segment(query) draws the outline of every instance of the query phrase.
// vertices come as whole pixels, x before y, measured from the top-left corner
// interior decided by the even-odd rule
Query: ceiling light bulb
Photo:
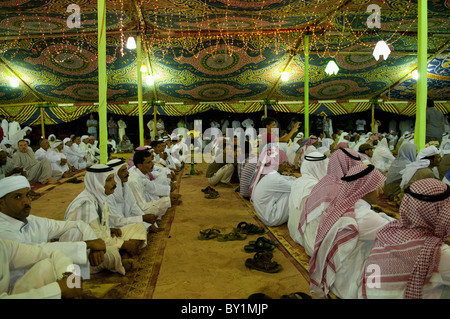
[[[145,73],[147,72],[147,66],[144,64],[142,64],[140,68],[140,72]]]
[[[136,49],[136,43],[134,37],[128,37],[126,46],[128,50],[129,49]]]
[[[385,41],[379,41],[376,45],[374,51],[373,50],[373,55],[378,62],[379,59],[382,55],[385,61],[388,57],[391,51]]]
[[[334,60],[331,60],[327,65],[325,71],[328,75],[334,75],[338,73],[339,69],[338,65],[336,64]]]
[[[418,75],[418,70],[414,70],[412,73],[412,77],[414,80],[418,80],[419,74]]]
[[[154,77],[150,75],[149,75],[147,76],[146,77],[146,81],[147,85],[151,86],[152,85],[154,84]]]
[[[289,81],[290,74],[288,73],[290,72],[285,71],[281,73],[281,80],[285,82],[288,81]]]
[[[20,84],[19,79],[18,79],[14,77],[13,77],[11,78],[10,79],[10,86],[15,88],[20,86],[18,85]]]

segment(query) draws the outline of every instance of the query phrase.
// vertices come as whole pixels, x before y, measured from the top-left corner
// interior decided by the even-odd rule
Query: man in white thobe
[[[44,247],[50,250],[59,250],[69,257],[76,264],[80,267],[81,274],[84,279],[90,279],[89,262],[95,264],[100,263],[103,257],[105,246],[104,242],[96,236],[92,229],[85,223],[81,221],[61,221],[30,215],[31,205],[30,193],[31,191],[29,182],[24,176],[11,176],[0,180],[0,238],[6,239],[37,246]],[[11,274],[11,283],[13,283],[25,273],[27,269],[18,270]]]
[[[152,171],[154,165],[153,160],[153,154],[147,151],[136,151],[133,157],[134,165],[129,171],[130,174],[128,183],[134,195],[139,206],[145,214],[154,214],[160,219],[172,205],[170,195],[170,186],[161,184],[150,180],[148,173]]]
[[[61,252],[56,250],[49,250],[45,248],[33,246],[14,241],[0,239],[0,299],[69,299],[80,297],[82,293],[82,284],[80,278],[75,274],[68,273],[73,261]],[[10,281],[11,272],[21,269],[29,269],[23,276],[12,285]],[[80,286],[69,288],[68,281],[75,280],[80,282]]]
[[[109,195],[110,199],[110,203],[109,207],[110,209],[109,222],[111,227],[116,228],[121,228],[130,224],[143,223],[147,230],[156,220],[157,216],[153,214],[144,214],[144,213],[137,203],[135,198],[128,184],[128,180],[129,174],[126,162],[122,159],[113,159],[106,164],[113,168],[116,181],[117,187],[113,194]]]
[[[109,217],[108,196],[114,193],[116,184],[112,167],[102,164],[95,164],[87,169],[84,181],[85,183],[85,188],[69,205],[65,214],[65,220],[81,220],[89,224],[99,238],[103,239],[106,245],[106,250],[103,263],[96,267],[91,267],[91,273],[100,271],[106,269],[124,275],[129,270],[133,268],[134,261],[130,258],[140,253],[141,248],[146,247],[147,241],[147,232],[145,228],[142,224],[136,224],[127,226],[120,229],[110,228],[109,223]]]
[[[275,166],[270,166],[270,170],[263,172],[265,176],[261,178],[252,191],[251,199],[258,216],[265,225],[270,226],[278,226],[287,222],[289,215],[289,197],[291,193],[291,188],[296,178],[292,176],[286,176],[279,174],[282,172],[288,167],[287,158],[283,162],[279,163],[277,171]]]
[[[21,128],[20,124],[16,121],[15,122],[15,117],[11,117],[10,120],[8,127],[8,139],[12,141],[14,140],[15,135],[21,132]],[[13,147],[17,148],[17,145],[13,145]]]
[[[66,138],[62,141],[64,145],[63,152],[67,159],[70,164],[76,169],[80,170],[86,168],[87,164],[87,159],[86,155],[78,151],[78,145],[74,146],[72,145],[77,144],[70,138]],[[74,139],[76,140],[81,138],[79,137],[78,137]]]

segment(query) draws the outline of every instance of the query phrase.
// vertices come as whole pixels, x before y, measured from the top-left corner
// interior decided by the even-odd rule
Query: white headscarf
[[[89,223],[98,218],[102,218],[101,212],[107,209],[107,196],[105,192],[105,183],[108,176],[114,172],[112,168],[103,164],[95,164],[88,168],[84,178],[85,188],[69,205],[66,211],[65,218],[67,220],[71,211],[85,203],[87,201],[96,203],[97,211],[86,210],[88,211],[80,210],[78,211],[80,215],[76,216],[71,216],[70,220],[83,220]]]
[[[305,158],[301,167],[301,177],[292,183],[290,200],[296,209],[299,209],[301,204],[305,197],[310,195],[312,189],[327,173],[328,161],[329,161],[327,157],[321,153],[317,151],[313,151],[305,156]]]
[[[395,159],[395,157],[391,152],[386,138],[383,138],[378,144],[375,149],[373,153],[373,155],[371,161],[376,168],[383,172],[387,172],[388,171],[390,166]]]
[[[439,150],[434,146],[429,146],[429,147],[422,149],[417,156],[416,161],[409,164],[399,173],[402,174],[402,180],[400,186],[403,189],[408,183],[414,175],[418,169],[429,167],[430,161],[423,158],[439,154]]]

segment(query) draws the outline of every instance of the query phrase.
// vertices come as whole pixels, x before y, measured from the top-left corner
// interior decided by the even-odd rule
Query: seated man
[[[170,186],[154,183],[156,182],[150,180],[148,173],[152,171],[154,165],[153,160],[153,153],[144,150],[134,152],[133,158],[134,166],[129,171],[129,179],[128,184],[135,197],[137,204],[145,214],[151,214],[155,215],[160,219],[172,205],[170,194]],[[156,225],[153,230],[158,231]]]
[[[296,177],[280,175],[284,170],[289,167],[288,159],[284,152],[275,147],[271,147],[261,152],[256,170],[256,175],[251,188],[251,200],[257,214],[263,223],[268,226],[278,226],[288,221],[289,214],[289,199],[292,185],[297,178],[301,176],[297,173]]]
[[[433,168],[439,165],[440,159],[440,153],[438,149],[434,146],[430,146],[421,150],[418,154],[415,161],[409,164],[400,172],[402,175],[402,180],[400,184],[402,191],[408,187],[413,183],[418,180],[426,178],[437,178],[433,172]]]
[[[74,167],[74,169],[79,170],[86,168],[87,164],[87,155],[79,151],[78,146],[79,145],[74,146],[75,142],[70,138],[65,138],[63,141],[64,146],[63,148],[63,152],[67,159],[69,164],[70,165]],[[73,140],[78,141],[79,141],[81,137],[77,137]]]
[[[206,173],[206,177],[209,183],[213,186],[222,183],[220,184],[230,185],[230,181],[232,177],[237,164],[236,157],[236,151],[233,146],[227,143],[223,149],[214,159],[208,166]]]
[[[52,167],[53,170],[60,171],[63,173],[63,177],[67,178],[73,176],[73,174],[70,168],[66,157],[63,152],[64,145],[62,141],[60,140],[56,140],[51,148],[47,153],[47,159],[49,159],[51,163]]]
[[[91,270],[97,272],[105,269],[125,275],[126,271],[132,269],[134,261],[130,258],[140,253],[140,250],[147,244],[147,233],[145,227],[141,224],[130,225],[121,229],[109,228],[109,221],[108,195],[113,194],[116,184],[113,173],[113,169],[106,165],[100,164],[96,164],[87,169],[85,177],[85,188],[69,205],[66,211],[65,220],[81,220],[90,225],[98,237],[104,241],[106,245],[106,252],[104,256],[104,262]]]
[[[66,255],[72,259],[75,264],[79,265],[82,272],[82,277],[86,279],[90,278],[89,264],[87,258],[87,249],[89,252],[89,261],[94,267],[102,262],[105,246],[103,240],[97,238],[96,234],[92,230],[87,224],[81,221],[61,221],[30,215],[31,206],[30,191],[30,185],[27,179],[22,176],[11,176],[0,180],[0,238],[11,240],[28,244],[42,246],[52,250],[60,250]],[[17,273],[12,279],[23,275],[23,271]]]
[[[364,263],[373,244],[377,231],[393,219],[385,214],[376,212],[371,209],[371,205],[376,203],[380,194],[382,194],[381,187],[385,180],[385,176],[372,165],[361,164],[351,167],[346,175],[341,178],[342,183],[337,192],[336,197],[330,204],[322,216],[319,223],[313,252],[309,264],[311,283],[310,291],[313,296],[324,298],[330,290],[341,299],[355,299],[358,295],[358,283],[364,268]]]
[[[56,180],[62,178],[62,173],[59,171],[53,171],[51,165],[50,161],[47,159],[42,159],[41,161],[37,161],[32,150],[28,148],[28,143],[21,139],[18,143],[18,151],[14,154],[13,159],[13,163],[15,167],[23,167],[27,175],[28,180],[32,183],[38,182],[44,184],[50,183],[51,184],[55,184],[59,182]]]
[[[15,167],[7,152],[2,149],[0,149],[0,179],[13,175],[22,175],[26,177],[26,173],[24,172],[23,167]]]
[[[153,214],[144,214],[144,213],[137,203],[135,198],[127,182],[129,175],[127,164],[123,159],[113,159],[106,164],[113,168],[117,185],[116,189],[112,195],[109,195],[110,199],[109,203],[110,212],[109,219],[111,227],[117,228],[121,228],[130,224],[143,223],[146,228],[152,227],[151,229],[156,230],[154,224],[157,218],[157,216]]]
[[[427,178],[416,181],[405,191],[399,211],[401,219],[392,221],[377,232],[373,245],[366,261],[364,271],[360,277],[359,298],[378,299],[448,299],[450,295],[450,249],[446,242],[450,235],[450,191],[447,185],[435,178]],[[376,278],[374,278],[374,265],[376,265]]]
[[[359,146],[359,151],[358,151],[362,161],[365,163],[370,164],[374,151],[375,147],[368,143],[365,143]]]
[[[120,142],[119,140],[119,142],[117,146],[117,153],[132,153],[134,149],[134,146],[125,134]]]
[[[72,260],[59,251],[50,251],[45,248],[33,246],[14,241],[0,239],[0,299],[73,299],[81,296],[82,292],[82,287],[81,278],[76,278],[77,275],[68,272],[72,264]],[[10,272],[21,269],[30,269],[20,279],[13,284],[10,281]],[[80,282],[80,286],[68,286],[69,280],[71,283],[75,280]]]

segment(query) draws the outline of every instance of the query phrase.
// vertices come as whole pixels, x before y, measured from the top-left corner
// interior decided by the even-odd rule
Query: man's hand
[[[114,237],[121,237],[122,235],[121,229],[117,228],[110,228],[111,232],[111,236]]]
[[[82,283],[80,288],[72,287],[74,288],[69,288],[67,284],[67,282],[68,278],[62,278],[64,279],[57,280],[57,282],[61,290],[61,295],[62,299],[75,299],[81,297],[83,291],[82,287]],[[80,280],[81,284],[82,282],[81,277]]]
[[[156,222],[157,218],[157,216],[153,214],[145,214],[147,215],[143,215],[143,221],[147,223],[152,224]]]
[[[101,250],[91,250],[88,257],[89,257],[89,261],[92,266],[97,266],[103,263],[104,259],[105,251]]]
[[[295,123],[293,128],[296,130],[298,130],[299,126],[303,123],[301,122],[297,122]]]
[[[97,239],[85,241],[87,245],[87,249],[95,250],[99,250],[104,251],[106,250],[106,245],[104,241],[101,239],[99,238]]]
[[[67,159],[62,158],[60,162],[60,165],[63,166],[67,163]]]
[[[121,248],[121,250],[123,250],[127,252],[130,256],[134,256],[138,254],[139,254],[140,250],[139,248],[141,245],[142,244],[140,240],[132,239],[129,240],[124,242]]]

